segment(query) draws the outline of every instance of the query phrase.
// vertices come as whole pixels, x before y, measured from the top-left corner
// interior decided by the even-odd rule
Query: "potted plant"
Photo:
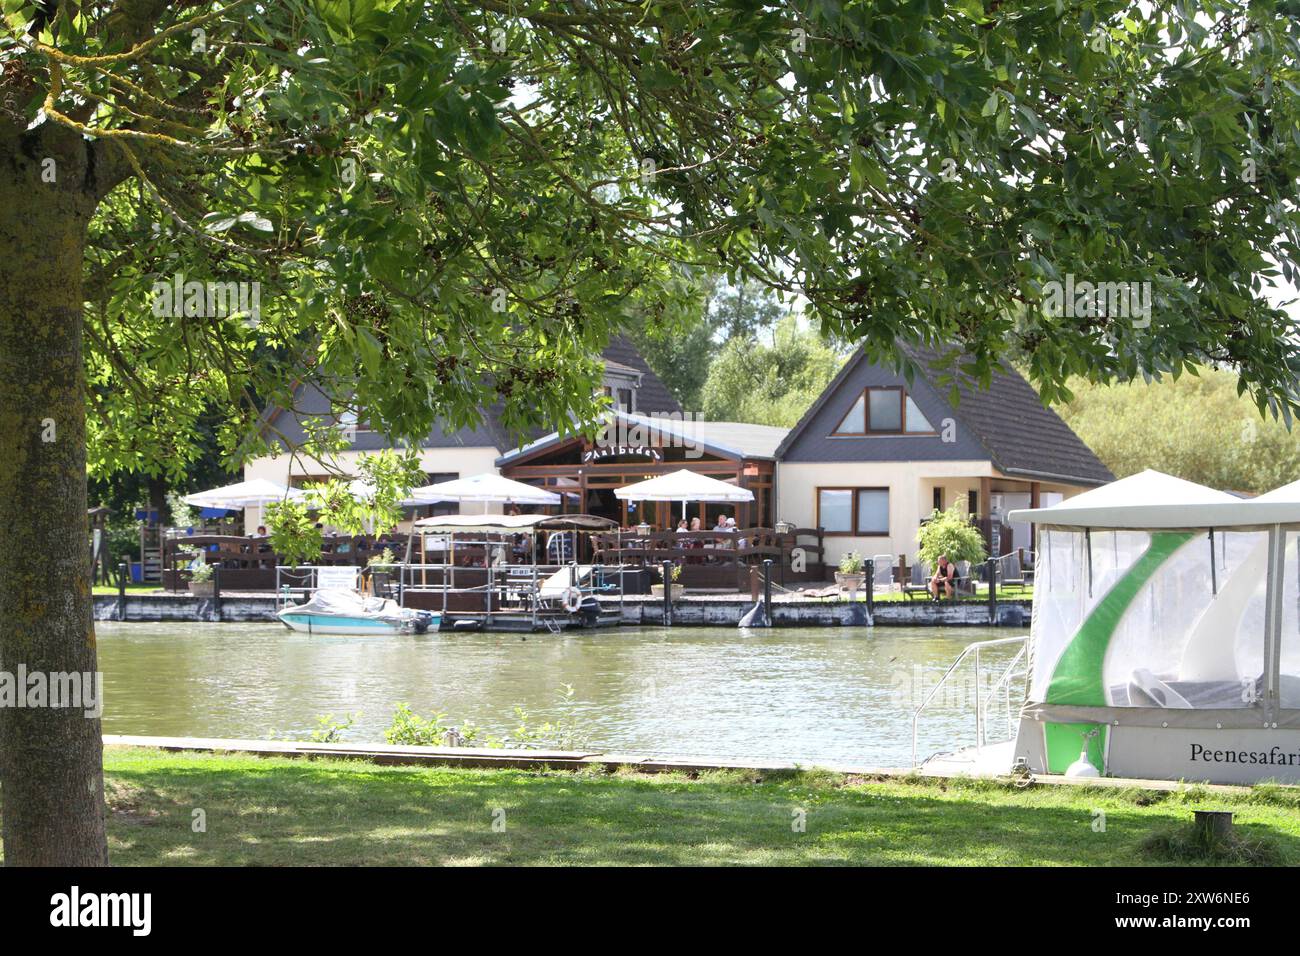
[[[840,589],[854,591],[863,589],[865,582],[864,560],[856,551],[850,551],[841,557],[835,576],[836,583]]]
[[[205,563],[199,563],[191,568],[189,587],[190,594],[203,597],[213,597],[215,584],[213,580],[214,571],[212,566]]]
[[[684,591],[684,585],[679,582],[681,574],[682,568],[681,564],[674,564],[670,572],[671,586],[671,600],[675,602],[680,599]],[[662,598],[664,593],[664,583],[651,585],[652,594],[658,598]],[[664,573],[659,569],[660,577]]]

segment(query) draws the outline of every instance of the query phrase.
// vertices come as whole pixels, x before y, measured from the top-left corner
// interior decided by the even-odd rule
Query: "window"
[[[853,495],[851,489],[819,489],[818,516],[818,526],[824,528],[827,532],[847,534],[852,532],[853,524]]]
[[[887,536],[889,532],[889,490],[885,488],[818,488],[817,524],[829,534],[868,536]]]
[[[858,489],[857,494],[857,510],[855,526],[859,535],[889,535],[889,493],[887,489]]]
[[[905,434],[934,435],[935,431],[931,423],[915,402],[900,386],[872,387],[864,390],[834,430],[833,434],[843,436],[859,436],[877,434]]]
[[[452,501],[434,503],[426,507],[426,516],[430,517],[459,514],[459,503]],[[455,480],[460,477],[458,473],[436,473],[430,472],[425,475],[426,479],[425,484],[430,485]]]
[[[911,396],[906,396],[906,432],[911,433],[918,433],[933,434],[935,430],[929,421],[916,404]]]
[[[902,432],[903,410],[903,391],[891,389],[867,389],[869,414],[868,421],[869,430],[873,432]]]
[[[621,410],[628,412],[635,412],[632,388],[619,388],[617,391],[617,407]]]

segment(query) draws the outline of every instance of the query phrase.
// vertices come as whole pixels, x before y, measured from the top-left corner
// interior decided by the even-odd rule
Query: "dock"
[[[870,609],[865,601],[846,598],[801,598],[797,593],[774,595],[771,604],[772,627],[854,627],[885,626],[1028,627],[1032,603],[1026,599],[1002,599],[992,609],[985,601],[958,601],[934,603],[921,599],[910,601],[877,601]],[[220,597],[201,597],[181,592],[128,592],[123,596],[95,595],[93,612],[97,621],[239,623],[276,623],[276,595],[265,592],[223,592]],[[647,595],[600,597],[600,614],[594,628],[661,626],[735,627],[757,602],[740,593],[694,595],[687,593],[666,607],[662,598]],[[448,611],[441,630],[479,630],[545,633],[576,629],[577,622],[566,618],[536,618],[524,610],[501,609],[492,611]]]

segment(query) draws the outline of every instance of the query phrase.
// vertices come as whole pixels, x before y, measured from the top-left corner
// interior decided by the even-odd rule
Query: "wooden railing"
[[[727,587],[748,588],[749,568],[771,559],[777,581],[818,581],[825,577],[823,532],[819,529],[800,529],[779,533],[770,528],[744,528],[732,531],[654,532],[643,534],[633,531],[593,535],[594,561],[604,564],[640,564],[658,568],[667,560],[682,567],[680,582],[689,587]]]
[[[163,570],[164,586],[173,590],[184,589],[189,577],[188,569],[196,559],[221,570],[223,587],[233,590],[273,590],[275,586],[275,567],[288,563],[272,550],[268,538],[210,535],[185,535],[166,538],[163,547]],[[303,563],[317,565],[365,566],[371,558],[382,554],[385,549],[391,550],[399,561],[406,555],[408,535],[400,534],[377,542],[374,538],[337,535],[324,535],[322,552]]]

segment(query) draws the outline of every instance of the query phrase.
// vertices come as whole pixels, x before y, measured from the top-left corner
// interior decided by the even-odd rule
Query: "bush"
[[[986,559],[987,553],[982,533],[971,522],[960,503],[956,503],[946,511],[941,512],[936,509],[921,527],[917,537],[920,546],[916,555],[932,569],[937,566],[938,558],[944,554],[952,562],[968,561],[975,565]]]
[[[444,736],[451,727],[443,722],[447,715],[443,713],[437,713],[428,718],[423,717],[411,710],[409,704],[403,702],[397,704],[391,725],[385,732],[385,738],[388,743],[396,745],[429,746],[442,746]]]

